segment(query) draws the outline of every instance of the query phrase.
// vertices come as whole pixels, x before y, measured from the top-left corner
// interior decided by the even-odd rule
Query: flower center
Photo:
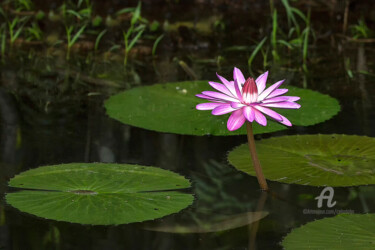
[[[245,104],[249,105],[249,104],[257,102],[258,95],[258,91],[257,86],[254,80],[254,79],[249,77],[244,84],[242,88],[242,94],[243,104]]]

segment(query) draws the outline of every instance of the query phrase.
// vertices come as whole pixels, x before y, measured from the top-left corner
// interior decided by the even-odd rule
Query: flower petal
[[[276,103],[270,103],[260,104],[261,106],[266,107],[285,108],[288,109],[297,109],[301,107],[301,105],[297,103],[291,102],[278,102]]]
[[[246,119],[245,118],[241,109],[234,111],[230,116],[227,122],[227,127],[229,131],[233,131],[239,129],[244,123]]]
[[[230,82],[228,80],[221,76],[217,73],[216,74],[217,76],[224,85],[226,85]]]
[[[293,96],[283,96],[288,98],[288,100],[286,101],[293,102],[298,101],[300,98],[301,97]]]
[[[236,90],[236,95],[239,101],[242,102],[243,98],[242,96],[241,89],[242,88],[238,83],[236,79],[234,82],[235,92]]]
[[[238,102],[238,100],[232,97],[230,97],[222,93],[211,91],[203,91],[202,94],[210,97],[218,99],[224,101],[234,102]]]
[[[211,82],[210,80],[209,84],[215,89],[231,97],[235,97],[233,95],[224,84],[217,83],[215,82]]]
[[[262,99],[262,103],[271,103],[280,102],[284,102],[289,100],[289,98],[285,96],[277,96],[279,97],[269,98],[265,98],[263,101]]]
[[[196,105],[196,109],[199,110],[211,110],[221,105],[223,105],[223,103],[203,103]]]
[[[254,108],[263,113],[276,120],[277,121],[281,122],[283,120],[280,114],[279,114],[271,109],[257,105],[258,106],[254,106]]]
[[[280,115],[283,120],[279,123],[286,125],[287,126],[292,126],[292,123],[285,117],[281,115]]]
[[[245,79],[240,69],[239,69],[235,67],[234,66],[233,77],[234,81],[236,81],[236,79],[241,88],[239,89],[241,89],[243,84],[245,83]]]
[[[236,94],[236,93],[234,85],[234,81],[229,81],[228,85],[225,86],[230,90],[230,91],[235,98]]]
[[[223,104],[219,106],[217,106],[217,107],[213,109],[212,114],[215,115],[221,115],[229,113],[233,111],[238,110],[233,108],[232,108],[230,104]]]
[[[268,76],[268,71],[264,73],[258,77],[255,81],[257,85],[258,90],[258,94],[262,93],[262,92],[265,88],[266,87],[266,83]]]
[[[234,96],[235,98],[236,94],[234,87],[233,81],[230,82],[223,77],[216,73],[217,76],[220,80],[232,94],[232,96]]]
[[[246,119],[250,122],[253,122],[255,118],[255,115],[254,108],[250,107],[251,106],[247,106],[242,109],[243,110],[243,114]]]
[[[244,107],[245,105],[241,103],[237,102],[231,102],[230,105],[231,103],[231,107],[236,109]]]
[[[277,89],[275,90],[269,94],[267,98],[270,98],[282,95],[288,92],[288,89]]]
[[[216,98],[210,97],[206,95],[202,94],[196,94],[195,96],[199,98],[205,99],[216,102],[223,102],[223,101]]]
[[[280,80],[282,81],[279,81],[269,87],[261,93],[258,97],[258,101],[262,101],[264,99],[272,92],[280,86],[285,80]]]
[[[267,125],[267,121],[265,116],[259,111],[255,109],[254,108],[255,117],[255,121],[259,123],[260,125],[265,126]]]

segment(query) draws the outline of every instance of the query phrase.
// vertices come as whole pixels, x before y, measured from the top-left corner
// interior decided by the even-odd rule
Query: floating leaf
[[[320,249],[341,250],[346,249],[350,250],[355,249],[375,249],[375,223],[374,225],[375,218],[375,214],[341,214],[337,216],[314,221],[294,230],[285,237],[281,244],[287,250]]]
[[[375,184],[375,139],[363,136],[335,135],[320,135],[307,135],[285,136],[262,140],[256,143],[258,155],[266,178],[270,180],[278,181],[286,183],[291,183],[316,186],[351,186],[358,185]],[[245,144],[236,148],[228,154],[228,158],[229,162],[238,169],[255,177],[255,174],[250,157],[248,146]]]
[[[42,167],[21,173],[10,180],[9,185],[17,188],[28,189],[6,194],[6,199],[8,203],[22,211],[41,217],[49,219],[85,224],[105,225],[138,222],[162,217],[177,212],[191,204],[193,200],[193,195],[179,192],[175,190],[191,187],[189,181],[177,174],[163,169],[133,165],[92,163],[73,163],[60,165]]]
[[[221,218],[213,217],[216,219],[212,221],[212,217],[201,218],[191,217],[186,221],[175,221],[174,218],[167,218],[163,220],[146,224],[145,229],[149,230],[162,232],[181,233],[203,233],[223,231],[232,229],[248,225],[265,217],[268,215],[268,212],[262,211],[256,212],[250,212],[232,215],[225,216],[221,216]]]
[[[181,134],[198,135],[227,135],[246,134],[245,126],[238,130],[230,132],[227,129],[226,123],[229,115],[217,116],[211,115],[210,111],[199,111],[194,108],[197,104],[205,101],[194,96],[210,88],[207,81],[198,81],[196,82],[185,82],[161,84],[157,84],[150,86],[134,88],[115,95],[105,102],[105,106],[109,116],[122,122],[130,125],[156,131]],[[303,106],[298,110],[294,110],[278,109],[277,111],[288,118],[294,125],[303,126],[312,125],[329,119],[340,111],[340,107],[336,99],[330,97],[311,90],[304,89],[288,86],[289,90],[288,95],[301,97],[301,101],[297,101]],[[254,133],[266,133],[286,129],[286,127],[270,120],[266,128],[254,123]]]

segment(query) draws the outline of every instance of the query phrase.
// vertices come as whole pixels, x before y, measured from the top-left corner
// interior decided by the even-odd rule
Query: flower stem
[[[264,176],[262,170],[256,151],[255,143],[254,138],[252,126],[252,123],[248,122],[246,122],[247,134],[249,148],[254,167],[258,181],[259,184],[262,190],[268,190],[268,186]]]

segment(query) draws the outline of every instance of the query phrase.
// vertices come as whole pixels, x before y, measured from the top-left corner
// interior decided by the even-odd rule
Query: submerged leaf
[[[199,220],[191,218],[189,221],[177,222],[172,218],[167,218],[167,219],[155,222],[151,222],[150,224],[146,224],[145,229],[154,231],[174,233],[201,233],[216,232],[228,230],[240,227],[251,224],[267,216],[269,212],[261,211],[256,212],[250,212],[232,215],[224,216],[221,218],[217,218],[216,217],[214,221],[209,215],[206,219],[202,218]]]
[[[157,168],[133,165],[93,163],[74,163],[42,167],[26,171],[12,178],[8,184],[12,187],[27,189],[6,194],[7,202],[20,210],[43,218],[85,224],[103,225],[131,223],[154,219],[177,212],[191,204],[193,200],[193,195],[179,192],[175,190],[191,187],[189,181],[175,173]]]

